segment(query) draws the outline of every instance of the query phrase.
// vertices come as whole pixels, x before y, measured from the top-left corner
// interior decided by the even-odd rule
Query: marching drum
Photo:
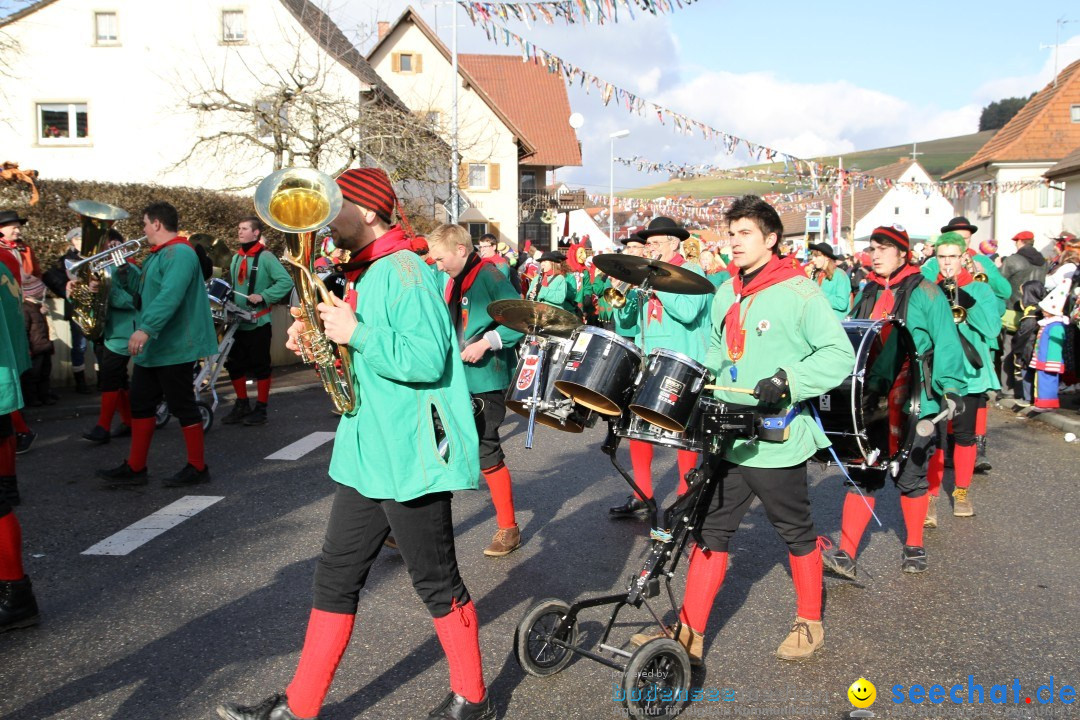
[[[571,346],[554,383],[559,391],[585,407],[605,415],[614,416],[622,414],[644,355],[633,342],[610,331],[592,326],[582,326],[576,330],[571,338]]]
[[[522,346],[519,361],[506,397],[506,407],[512,411],[527,418],[530,414],[530,410],[536,383],[542,383],[537,398],[536,421],[545,426],[564,431],[578,433],[591,424],[592,412],[587,408],[577,404],[557,391],[555,387],[555,377],[571,346],[570,340],[556,337],[540,337],[539,342],[546,343],[545,356],[541,367],[539,345],[526,343]]]
[[[899,320],[849,320],[842,323],[855,352],[856,359],[853,371],[842,384],[830,392],[812,400],[836,454],[842,464],[849,467],[897,471],[891,464],[909,451],[915,436],[914,427],[918,420],[918,411],[913,412],[912,404],[918,404],[920,396],[918,358],[910,335]],[[815,459],[824,462],[835,462],[829,450],[818,450]]]
[[[628,411],[621,415],[614,433],[619,437],[643,441],[648,443],[700,453],[703,449],[701,424],[699,420],[696,407],[692,417],[688,422],[685,432],[676,432],[648,422],[637,414]]]
[[[232,287],[229,282],[221,278],[211,278],[206,284],[207,291],[209,298],[211,308],[211,312],[215,320],[223,320],[225,312],[225,304],[231,300],[232,292]]]
[[[658,348],[649,353],[647,364],[636,384],[636,391],[628,409],[648,423],[676,433],[686,430],[696,409],[704,385],[709,373],[705,367],[687,356],[677,352]]]

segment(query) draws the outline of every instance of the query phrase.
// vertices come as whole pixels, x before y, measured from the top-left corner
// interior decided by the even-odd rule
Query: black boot
[[[93,392],[86,383],[85,375],[85,371],[77,371],[73,373],[76,384],[76,393],[85,395],[94,393]]]
[[[488,692],[480,702],[472,703],[451,691],[442,703],[430,712],[427,720],[493,720],[496,716],[496,712]]]
[[[239,399],[238,397],[230,413],[220,421],[224,424],[238,424],[242,422],[246,416],[252,412],[248,398]]]
[[[110,431],[99,425],[95,425],[91,430],[82,435],[83,438],[95,444],[101,445],[109,443],[111,438]]]
[[[608,513],[615,517],[634,517],[646,512],[648,508],[647,504],[635,495],[631,495],[623,505],[610,508]]]
[[[0,478],[0,502],[5,501],[12,506],[20,506],[21,500],[16,476],[4,476]]]
[[[920,573],[927,570],[928,563],[926,551],[922,546],[909,546],[905,545],[903,549],[901,570],[906,573]]]
[[[37,436],[37,434],[32,431],[25,433],[16,433],[16,454],[23,454],[29,451],[33,443]]]
[[[203,470],[199,470],[189,463],[175,475],[163,482],[163,486],[168,487],[182,487],[194,485],[210,481],[210,476],[208,466],[204,466]]]
[[[120,466],[110,469],[97,470],[96,475],[104,480],[102,487],[108,489],[142,486],[148,484],[148,475],[146,467],[139,471],[134,471],[125,460]]]
[[[977,451],[974,472],[979,473],[985,473],[990,471],[992,467],[987,455],[987,437],[985,435],[976,437],[976,443]]]
[[[857,567],[856,560],[849,555],[846,551],[840,550],[827,550],[821,553],[824,571],[846,579],[852,580],[856,579],[857,571]]]
[[[257,402],[255,406],[242,421],[245,426],[254,426],[266,424],[268,420],[267,415],[267,403]]]
[[[301,720],[298,716],[292,713],[288,706],[286,694],[274,694],[257,705],[249,706],[241,706],[235,703],[224,703],[218,706],[217,713],[224,720]]]
[[[16,581],[0,581],[0,632],[27,627],[37,624],[39,620],[39,611],[32,589],[30,578],[26,577]]]

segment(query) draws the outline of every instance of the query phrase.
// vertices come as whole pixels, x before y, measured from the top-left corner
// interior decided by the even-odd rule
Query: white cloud
[[[973,94],[973,99],[983,104],[1009,97],[1026,96],[1041,89],[1053,80],[1055,65],[1054,50],[1050,48],[1043,51],[1047,53],[1046,60],[1038,72],[1028,75],[1005,77],[990,81],[977,88]],[[1066,40],[1062,40],[1058,53],[1056,65],[1058,72],[1080,58],[1080,35],[1076,35]]]

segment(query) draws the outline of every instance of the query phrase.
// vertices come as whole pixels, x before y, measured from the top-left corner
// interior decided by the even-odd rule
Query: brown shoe
[[[483,551],[486,556],[493,557],[501,557],[507,555],[517,549],[521,544],[520,532],[518,526],[515,525],[509,528],[501,528],[496,532],[490,545]]]
[[[931,494],[928,501],[927,512],[923,525],[924,528],[937,528],[937,504],[938,496]]]
[[[703,661],[703,635],[698,633],[685,624],[681,624],[679,636],[675,639],[686,649],[692,666],[700,666]],[[647,633],[643,632],[635,634],[630,639],[630,644],[638,647],[658,638],[674,636],[674,629],[668,625],[666,634],[659,630]]]
[[[957,517],[970,517],[975,515],[972,503],[969,497],[969,489],[965,488],[955,488],[952,494],[954,503],[953,508],[953,515]]]
[[[789,660],[799,660],[807,658],[824,646],[824,630],[821,621],[811,621],[797,616],[788,635],[778,648],[777,655],[780,659]]]

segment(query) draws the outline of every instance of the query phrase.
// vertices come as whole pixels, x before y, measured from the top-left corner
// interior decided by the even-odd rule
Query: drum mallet
[[[937,424],[943,420],[951,420],[955,411],[955,405],[950,401],[946,401],[949,403],[947,408],[932,418],[920,420],[916,426],[916,433],[921,437],[929,437],[934,431]]]

